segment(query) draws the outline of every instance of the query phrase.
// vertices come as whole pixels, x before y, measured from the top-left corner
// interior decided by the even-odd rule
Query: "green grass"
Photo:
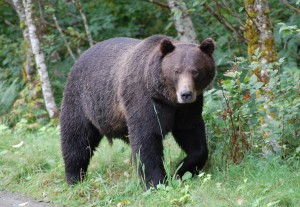
[[[35,133],[31,133],[20,130],[11,131],[0,125],[0,189],[26,194],[40,200],[49,201],[53,203],[68,206],[170,206],[203,206],[207,207],[238,206],[296,206],[300,206],[300,164],[295,161],[288,162],[277,157],[265,159],[247,156],[242,164],[224,166],[216,161],[217,153],[213,153],[210,158],[210,166],[205,172],[194,178],[186,177],[185,181],[171,179],[171,183],[167,186],[163,185],[159,186],[157,190],[143,191],[143,186],[137,176],[135,168],[130,162],[131,152],[129,146],[120,141],[114,141],[112,148],[105,139],[99,147],[89,166],[89,175],[87,180],[75,186],[71,187],[65,183],[64,170],[60,149],[59,130],[51,127],[46,127]],[[176,164],[184,156],[171,137],[168,137],[165,142],[165,165],[171,177],[174,173]],[[22,142],[22,146],[15,146]]]

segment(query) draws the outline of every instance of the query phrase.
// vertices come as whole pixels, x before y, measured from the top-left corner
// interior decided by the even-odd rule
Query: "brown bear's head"
[[[162,72],[166,83],[176,95],[177,101],[179,103],[193,103],[196,99],[197,95],[201,94],[206,87],[213,81],[215,74],[215,64],[212,55],[215,47],[214,42],[211,38],[208,38],[199,45],[194,44],[178,43],[173,43],[167,39],[163,39],[160,44],[160,51],[163,57],[162,62]]]

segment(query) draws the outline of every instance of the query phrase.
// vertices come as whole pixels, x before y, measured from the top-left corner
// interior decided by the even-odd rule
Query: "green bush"
[[[218,80],[218,88],[209,91],[205,93],[205,103],[204,117],[207,122],[207,132],[212,150],[218,150],[220,157],[224,161],[237,163],[241,161],[246,151],[250,150],[254,152],[260,153],[264,156],[276,153],[282,156],[290,156],[299,154],[300,148],[300,74],[299,70],[291,68],[281,68],[284,58],[272,64],[262,65],[259,61],[250,63],[243,58],[236,58],[234,62],[230,62],[232,69],[228,70],[223,74],[224,80]],[[264,68],[268,71],[269,77],[268,83],[261,82],[255,73],[258,68]],[[257,61],[261,55],[256,51],[256,57]]]

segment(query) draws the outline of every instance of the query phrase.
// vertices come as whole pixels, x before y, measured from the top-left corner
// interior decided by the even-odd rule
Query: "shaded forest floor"
[[[34,133],[21,130],[10,130],[0,125],[0,189],[8,191],[21,193],[34,198],[39,201],[50,202],[60,206],[184,206],[252,206],[300,206],[300,163],[294,160],[282,160],[279,156],[266,159],[260,158],[251,154],[244,158],[244,162],[238,165],[228,165],[220,163],[217,158],[219,156],[217,152],[211,154],[209,167],[202,173],[194,178],[186,176],[184,182],[172,178],[176,165],[184,155],[171,137],[167,137],[164,143],[165,147],[165,166],[170,182],[169,186],[162,185],[156,190],[151,190],[144,192],[143,187],[137,176],[135,168],[130,162],[131,152],[129,146],[118,140],[111,147],[107,141],[103,140],[90,164],[88,180],[73,187],[66,185],[64,177],[64,168],[60,150],[59,129],[51,127],[45,127]]]

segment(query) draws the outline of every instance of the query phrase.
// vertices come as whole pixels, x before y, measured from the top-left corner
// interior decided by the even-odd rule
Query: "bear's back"
[[[112,71],[116,69],[115,64],[117,64],[117,60],[121,58],[129,49],[133,47],[140,42],[140,40],[129,38],[124,38],[114,38],[100,42],[93,46],[83,53],[75,63],[71,70],[66,87],[72,89],[66,89],[74,91],[73,87],[77,88],[78,93],[82,93],[83,87],[87,84],[95,84],[99,82],[105,82],[109,79],[108,76],[113,76]]]
[[[72,70],[76,69],[76,65],[84,63],[85,68],[81,66],[79,70],[92,70],[99,69],[99,66],[109,64],[108,66],[116,62],[116,59],[120,58],[127,51],[131,48],[133,47],[140,42],[140,40],[129,38],[125,38],[122,37],[118,38],[114,38],[101,42],[98,43],[83,53],[75,64]]]

